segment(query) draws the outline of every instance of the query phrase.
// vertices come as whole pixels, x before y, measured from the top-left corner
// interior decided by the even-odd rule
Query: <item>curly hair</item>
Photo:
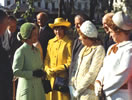
[[[130,30],[124,30],[115,25],[113,21],[111,20],[113,19],[109,19],[108,24],[110,28],[118,34],[118,33],[123,32],[126,34],[129,34],[130,32]]]

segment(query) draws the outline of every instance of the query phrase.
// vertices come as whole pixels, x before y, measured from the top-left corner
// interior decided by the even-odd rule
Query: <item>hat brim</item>
[[[50,23],[48,24],[51,29],[55,28],[53,27],[63,26],[67,27],[67,28],[71,26],[71,23],[69,22],[61,22],[63,23],[52,24]]]

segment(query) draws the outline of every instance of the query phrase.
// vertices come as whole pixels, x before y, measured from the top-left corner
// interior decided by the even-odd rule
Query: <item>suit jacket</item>
[[[39,33],[39,38],[38,39],[42,47],[43,51],[43,60],[45,58],[47,49],[48,41],[55,36],[55,35],[51,29],[50,29],[48,25],[44,26],[43,28]]]
[[[71,63],[69,69],[69,85],[72,84],[71,81],[72,77],[74,77],[75,73],[77,68],[75,68],[76,66],[75,65],[78,58],[78,56],[81,50],[84,46],[78,38],[74,41],[72,52],[72,56]]]
[[[10,81],[8,80],[12,77],[10,77],[11,73],[11,68],[9,62],[8,64],[9,60],[8,55],[6,51],[2,46],[0,42],[0,81],[3,82]]]
[[[118,49],[119,50],[115,53],[111,52],[111,53],[109,56],[108,53],[112,46],[109,48],[106,56],[104,60],[103,66],[97,78],[98,81],[99,79],[104,86],[103,87],[104,92],[106,96],[110,96],[112,99],[113,94],[116,93],[117,93],[121,86],[122,86],[126,83],[129,83],[129,81],[132,81],[132,73],[131,75],[132,71],[132,41],[125,41],[121,43],[120,43],[117,45]],[[124,98],[123,100],[125,100]]]
[[[92,87],[94,86],[94,82],[97,76],[99,71],[102,66],[104,57],[105,55],[105,51],[102,45],[96,45],[98,46],[93,46],[89,48],[85,46],[81,51],[79,54],[79,58],[75,66],[77,66],[77,68],[75,76],[73,81],[74,83],[75,90],[77,90],[78,91],[80,95],[79,100],[96,100],[97,98],[94,93],[94,89]]]
[[[17,32],[19,31],[17,31],[11,34],[13,35],[10,37],[9,38],[9,34],[7,30],[6,30],[5,34],[1,37],[1,42],[2,46],[6,51],[10,60],[11,65],[12,63],[14,54],[17,48],[21,46],[22,44],[22,42],[18,41],[17,38]]]

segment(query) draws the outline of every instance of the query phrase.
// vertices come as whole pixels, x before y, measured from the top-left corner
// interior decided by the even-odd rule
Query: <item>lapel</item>
[[[78,62],[77,69],[75,76],[75,79],[77,77],[81,64],[84,56],[86,56],[90,53],[91,53],[93,49],[97,48],[97,46],[88,47],[86,46],[84,47],[83,47],[79,54],[79,58],[77,62]]]

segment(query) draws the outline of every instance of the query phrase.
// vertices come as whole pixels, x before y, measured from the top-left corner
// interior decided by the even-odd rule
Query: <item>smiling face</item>
[[[41,27],[42,27],[46,24],[47,20],[47,14],[45,13],[39,13],[36,18],[37,20],[37,24]]]
[[[18,23],[14,20],[8,20],[8,24],[9,22],[8,27],[8,28],[11,32],[12,33],[16,31],[16,23]]]
[[[102,21],[103,27],[104,29],[107,34],[109,34],[109,29],[108,25],[107,25],[105,20]]]
[[[78,33],[83,22],[83,20],[79,17],[75,17],[74,21],[75,27],[77,31]]]
[[[6,16],[0,24],[0,29],[1,27],[0,31],[0,35],[3,35],[4,34],[6,29],[7,29],[8,23],[8,16],[7,18]]]
[[[103,27],[106,33],[109,34],[109,25],[112,20],[112,18],[114,14],[115,13],[108,13],[104,15],[102,21]]]
[[[64,27],[58,26],[60,27],[57,27],[53,28],[54,34],[56,35],[57,39],[62,39],[63,38],[65,34],[64,31]]]

